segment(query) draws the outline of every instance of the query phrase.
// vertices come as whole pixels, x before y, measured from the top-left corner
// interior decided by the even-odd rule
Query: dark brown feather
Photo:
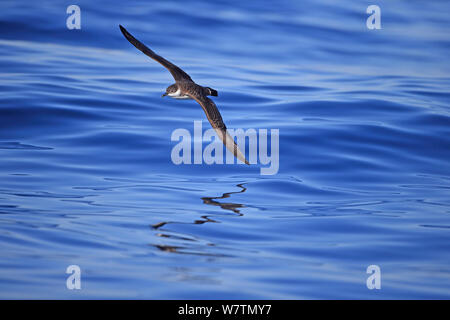
[[[219,137],[227,148],[229,148],[233,155],[239,158],[238,155],[240,151],[237,145],[233,140],[232,146],[228,146],[226,142],[227,132],[227,128],[217,107],[214,102],[203,94],[197,94],[198,90],[192,90],[190,91],[185,91],[186,94],[190,96],[200,104],[206,115],[208,120],[213,128],[217,133]],[[242,154],[242,161],[247,164],[249,163]],[[196,85],[200,89],[204,89],[197,85]]]
[[[226,126],[217,107],[213,101],[207,97],[203,95],[200,96],[194,95],[187,93],[189,95],[200,104],[213,128],[217,128],[226,131]]]
[[[193,81],[188,74],[178,67],[162,57],[158,55],[150,49],[145,45],[135,38],[123,27],[119,25],[120,29],[127,40],[132,44],[138,49],[148,56],[154,60],[158,62],[166,68],[167,68],[172,75],[176,81]]]

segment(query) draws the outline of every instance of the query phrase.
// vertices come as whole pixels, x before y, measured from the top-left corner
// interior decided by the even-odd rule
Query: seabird
[[[170,72],[175,80],[175,83],[168,87],[162,97],[167,96],[177,99],[193,99],[201,105],[211,125],[228,150],[233,153],[233,155],[244,163],[249,164],[245,157],[240,150],[232,137],[228,134],[226,126],[217,107],[213,101],[206,96],[218,96],[218,92],[212,88],[200,86],[193,81],[190,76],[177,66],[157,54],[131,35],[123,26],[119,25],[121,31],[127,40],[137,48],[152,59],[158,62]]]

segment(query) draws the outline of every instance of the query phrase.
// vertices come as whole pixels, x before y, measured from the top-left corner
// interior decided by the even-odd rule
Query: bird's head
[[[167,87],[166,91],[162,96],[162,97],[167,96],[172,96],[176,94],[178,90],[178,86],[175,84],[173,84],[168,87]]]

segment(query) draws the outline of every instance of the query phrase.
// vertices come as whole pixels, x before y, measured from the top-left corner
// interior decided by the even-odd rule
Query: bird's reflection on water
[[[154,230],[162,231],[155,234],[159,237],[192,242],[197,240],[191,237],[169,234],[170,231],[163,228],[169,224],[195,224],[193,225],[203,224],[208,222],[215,223],[219,222],[206,215],[202,215],[201,219],[197,219],[191,222],[163,221],[152,225],[151,228]],[[241,190],[232,192],[227,192],[218,197],[202,197],[203,203],[209,205],[218,206],[224,210],[231,211],[239,216],[244,215],[240,212],[240,208],[244,208],[246,206],[240,203],[226,202],[219,202],[218,199],[223,199],[230,198],[231,194],[243,193],[248,189],[242,184],[237,184],[237,187],[241,188]],[[169,252],[186,254],[207,255],[219,256],[217,254],[213,254],[197,252],[187,252],[185,246],[177,246],[161,244],[152,245],[162,251]],[[207,243],[208,246],[214,246],[214,243]]]
[[[242,189],[240,191],[224,193],[221,197],[204,197],[200,199],[202,199],[204,204],[212,205],[215,206],[219,206],[223,209],[226,210],[230,210],[239,215],[244,215],[236,208],[241,208],[246,207],[242,204],[236,203],[222,203],[215,200],[218,199],[222,199],[229,198],[231,194],[243,193],[247,190],[246,189],[243,185],[244,184],[238,184],[237,186]]]

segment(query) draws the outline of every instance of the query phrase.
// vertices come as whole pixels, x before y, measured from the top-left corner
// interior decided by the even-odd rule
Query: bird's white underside
[[[187,95],[183,95],[182,96],[181,91],[178,87],[178,90],[174,93],[168,93],[168,96],[172,98],[179,99],[192,99],[191,97]]]

